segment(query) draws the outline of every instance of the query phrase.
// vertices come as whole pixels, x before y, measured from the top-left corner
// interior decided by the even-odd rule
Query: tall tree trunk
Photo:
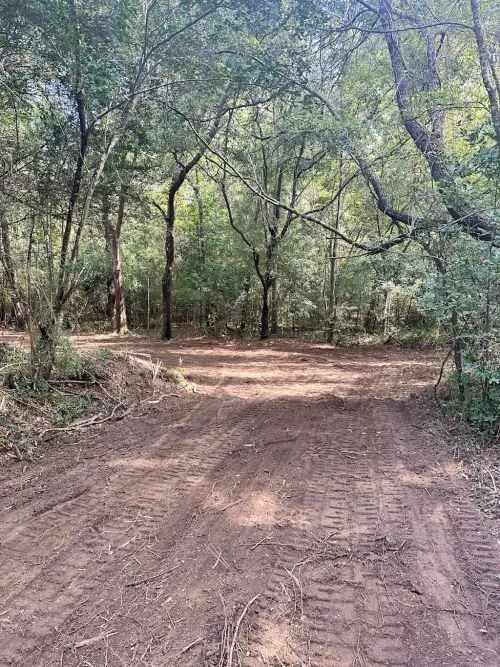
[[[271,288],[271,308],[270,327],[270,331],[271,335],[276,335],[278,331],[278,288],[277,279],[275,275]]]
[[[109,259],[109,272],[106,279],[106,316],[113,327],[114,325],[115,299],[114,287],[113,264],[112,236],[111,231],[112,224],[111,219],[111,207],[108,193],[104,192],[102,199],[102,222],[104,231],[106,247],[106,253]]]
[[[155,200],[151,200],[152,205],[160,212],[163,217],[165,224],[165,243],[164,247],[165,257],[164,269],[162,279],[162,338],[166,340],[171,340],[172,336],[172,303],[173,269],[175,254],[174,230],[175,218],[175,198],[177,192],[185,178],[186,174],[180,174],[174,179],[173,179],[169,188],[167,210]]]
[[[327,316],[327,342],[332,345],[333,341],[337,317],[337,288],[338,266],[337,252],[339,239],[337,233],[330,239],[329,250],[329,255],[330,263],[328,301]],[[335,220],[333,229],[338,230],[340,225],[341,210],[342,204],[342,192],[340,189],[337,200]],[[341,156],[339,164],[339,181],[341,187],[343,180],[343,162]]]
[[[112,270],[112,289],[108,286],[108,308],[112,321],[114,329],[118,334],[123,334],[127,332],[127,320],[124,287],[124,283],[122,263],[121,234],[124,216],[127,187],[124,183],[120,190],[116,223],[112,222],[110,211],[109,197],[105,194],[103,198],[103,222],[105,229],[106,244],[111,262]]]
[[[12,307],[12,315],[17,327],[24,329],[27,323],[26,305],[22,298],[19,286],[15,264],[13,260],[9,225],[2,210],[0,212],[1,260],[10,290],[10,295]]]
[[[177,193],[190,173],[196,166],[204,155],[208,145],[216,136],[226,105],[226,101],[224,98],[219,105],[206,140],[198,152],[193,156],[189,162],[183,165],[177,161],[180,166],[179,172],[172,178],[169,189],[167,211],[165,212],[161,205],[152,200],[152,204],[159,210],[164,218],[166,225],[165,248],[165,266],[162,281],[162,304],[163,308],[162,325],[162,338],[168,340],[172,339],[172,302],[173,268],[175,256],[174,230],[175,220],[175,201]]]
[[[326,337],[327,343],[332,344],[333,342],[337,317],[337,257],[338,237],[335,236],[329,240],[329,278],[328,285],[327,322],[327,328]]]
[[[269,293],[272,289],[271,296],[274,296],[274,287],[276,282],[277,258],[279,240],[277,229],[273,224],[269,226],[270,239],[266,248],[266,269],[264,275],[261,279],[263,286],[263,299],[261,323],[261,339],[267,338],[270,333],[275,333],[277,326],[277,312],[272,312],[274,308],[270,309],[269,304]],[[276,319],[273,327],[272,319],[274,316]],[[271,303],[271,306],[275,305]]]
[[[388,289],[385,296],[384,311],[384,335],[387,336],[390,331],[391,307],[391,293]]]
[[[368,308],[368,310],[365,316],[363,325],[366,332],[369,333],[374,333],[377,326],[377,318],[376,311],[378,300],[378,296],[375,292],[371,298]]]
[[[164,272],[162,280],[162,306],[163,310],[162,325],[162,339],[171,340],[172,336],[172,297],[173,275],[173,267],[175,255],[174,233],[173,235],[175,215],[175,193],[170,193],[167,217],[167,221],[165,245],[165,263]]]
[[[267,339],[269,336],[269,286],[266,281],[263,281],[262,286],[263,287],[262,294],[261,326],[260,329],[260,339],[263,340]]]
[[[120,192],[117,221],[114,231],[112,247],[113,249],[113,256],[115,303],[115,314],[114,318],[115,324],[115,331],[119,334],[123,334],[128,331],[125,298],[123,273],[122,264],[121,234],[124,217],[127,187],[123,184]]]
[[[241,310],[241,316],[240,323],[239,327],[240,335],[243,336],[247,328],[249,312],[250,308],[250,295],[251,279],[250,275],[246,275],[244,283],[243,288],[244,293]]]
[[[197,205],[198,212],[197,231],[199,258],[202,270],[201,272],[202,278],[202,285],[200,307],[200,326],[210,327],[210,295],[206,285],[206,250],[205,237],[203,200],[200,194],[198,174],[196,172],[195,184],[191,183]]]

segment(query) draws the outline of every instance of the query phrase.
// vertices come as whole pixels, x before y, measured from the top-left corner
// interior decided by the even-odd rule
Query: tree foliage
[[[500,106],[497,2],[470,0],[358,0],[299,2],[236,0],[119,0],[55,0],[51,2],[0,0],[0,257],[3,269],[0,313],[5,324],[27,327],[31,335],[34,374],[50,375],[62,327],[80,327],[100,322],[122,332],[129,326],[161,327],[162,336],[171,338],[177,325],[193,324],[212,333],[238,332],[247,335],[306,332],[319,339],[342,341],[353,335],[381,335],[398,341],[406,336],[435,337],[445,342],[456,365],[455,383],[458,399],[469,416],[493,429],[498,416],[500,298],[499,287]]]

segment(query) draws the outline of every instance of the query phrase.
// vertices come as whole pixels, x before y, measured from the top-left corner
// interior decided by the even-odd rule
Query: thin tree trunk
[[[364,319],[364,328],[367,333],[374,333],[377,326],[377,319],[376,310],[378,299],[378,294],[373,294],[370,301],[367,312]]]
[[[245,278],[244,284],[243,286],[244,294],[241,311],[241,316],[239,329],[241,337],[243,336],[247,328],[249,312],[250,308],[250,296],[251,278],[249,274]]]
[[[162,278],[162,330],[161,334],[163,339],[171,340],[172,336],[172,305],[173,267],[175,256],[174,227],[175,221],[175,197],[177,192],[185,178],[185,175],[179,174],[172,182],[169,190],[167,211],[156,200],[151,200],[152,205],[161,213],[165,223],[165,243],[164,247],[165,257],[165,263]]]
[[[390,322],[391,310],[390,306],[391,294],[388,290],[385,297],[384,312],[384,336],[388,335],[390,330]]]
[[[200,192],[198,181],[198,176],[196,173],[196,184],[191,184],[197,205],[198,213],[197,230],[199,257],[202,269],[201,275],[203,283],[200,304],[200,326],[210,327],[210,295],[206,285],[206,251],[205,238],[203,201]]]
[[[103,197],[103,223],[105,230],[106,245],[111,264],[112,272],[112,280],[108,282],[107,307],[109,316],[112,322],[114,330],[119,334],[123,334],[127,332],[127,320],[122,263],[121,240],[121,233],[123,222],[127,189],[126,185],[122,185],[119,197],[117,217],[116,223],[112,222],[110,201],[106,193]]]
[[[457,381],[459,397],[460,402],[464,402],[465,398],[465,388],[463,376],[462,344],[459,330],[458,319],[458,312],[453,308],[451,319],[453,342],[454,360],[457,376]]]
[[[173,234],[175,218],[175,191],[170,189],[166,223],[165,254],[165,263],[164,272],[162,280],[162,306],[163,310],[162,329],[162,339],[171,340],[172,336],[172,297],[173,275],[173,267],[175,256],[175,243]]]
[[[190,173],[195,167],[204,155],[207,147],[216,135],[224,112],[226,100],[222,100],[218,108],[207,138],[202,147],[187,164],[181,165],[178,173],[171,181],[168,194],[167,212],[158,203],[152,200],[152,204],[159,210],[164,218],[166,225],[165,248],[165,266],[162,281],[162,305],[163,309],[162,322],[162,338],[168,340],[172,339],[172,302],[173,268],[175,256],[174,228],[175,224],[175,201],[177,193]]]
[[[122,334],[126,333],[128,329],[124,288],[124,282],[122,266],[121,233],[123,223],[125,207],[127,186],[122,185],[120,193],[117,220],[116,226],[114,230],[112,246],[113,250],[113,265],[115,301],[114,316],[115,330],[118,334]]]
[[[337,317],[337,258],[338,238],[336,235],[329,241],[329,272],[328,293],[327,318],[327,334],[326,339],[329,344],[333,343],[335,329]]]
[[[339,236],[336,233],[330,240],[329,250],[330,260],[329,287],[328,298],[327,325],[327,342],[332,345],[333,341],[337,317],[337,307],[338,303],[337,292],[338,262],[337,255]],[[337,199],[334,229],[338,231],[340,224],[341,211],[342,203],[342,192],[340,189]],[[343,161],[341,156],[339,164],[339,181],[342,186],[343,174]]]
[[[113,327],[114,325],[115,299],[114,287],[113,266],[113,245],[111,229],[112,228],[111,215],[111,209],[108,192],[104,192],[102,199],[102,222],[104,231],[106,247],[106,252],[110,262],[109,269],[109,273],[106,279],[106,316]]]
[[[263,340],[267,339],[269,336],[269,286],[264,280],[263,284],[262,297],[261,324],[260,331],[260,339]]]
[[[9,287],[12,307],[12,315],[17,327],[24,329],[27,323],[27,319],[26,306],[22,298],[18,281],[16,269],[12,254],[12,250],[10,236],[10,230],[3,211],[0,211],[1,255],[1,259]]]
[[[278,288],[277,279],[275,275],[271,288],[271,308],[270,327],[270,331],[271,335],[276,335],[278,331]]]

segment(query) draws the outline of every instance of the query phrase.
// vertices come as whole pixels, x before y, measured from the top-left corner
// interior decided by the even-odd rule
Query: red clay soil
[[[165,398],[148,413],[87,430],[77,443],[52,442],[38,449],[35,463],[12,463],[0,469],[0,648],[0,664],[27,667],[211,666],[366,667],[376,666],[455,667],[500,665],[500,553],[498,525],[481,515],[439,426],[410,397],[433,380],[437,363],[433,354],[384,348],[344,350],[303,343],[225,344],[199,339],[165,345],[131,337],[123,341],[95,337],[79,341],[85,345],[103,344],[153,354],[170,366],[183,366],[198,386],[197,393]]]

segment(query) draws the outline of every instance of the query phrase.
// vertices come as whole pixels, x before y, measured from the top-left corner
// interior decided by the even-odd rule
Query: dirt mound
[[[160,402],[173,391],[172,387],[192,388],[179,371],[167,369],[157,360],[153,361],[149,355],[113,352],[105,348],[81,354],[71,347],[62,354],[49,381],[33,379],[28,355],[19,348],[4,344],[1,349],[0,382],[0,452],[4,461],[9,458],[33,460],[39,446],[57,439],[69,442],[85,429],[101,426],[107,422],[121,420],[133,410],[145,413],[150,406]]]

